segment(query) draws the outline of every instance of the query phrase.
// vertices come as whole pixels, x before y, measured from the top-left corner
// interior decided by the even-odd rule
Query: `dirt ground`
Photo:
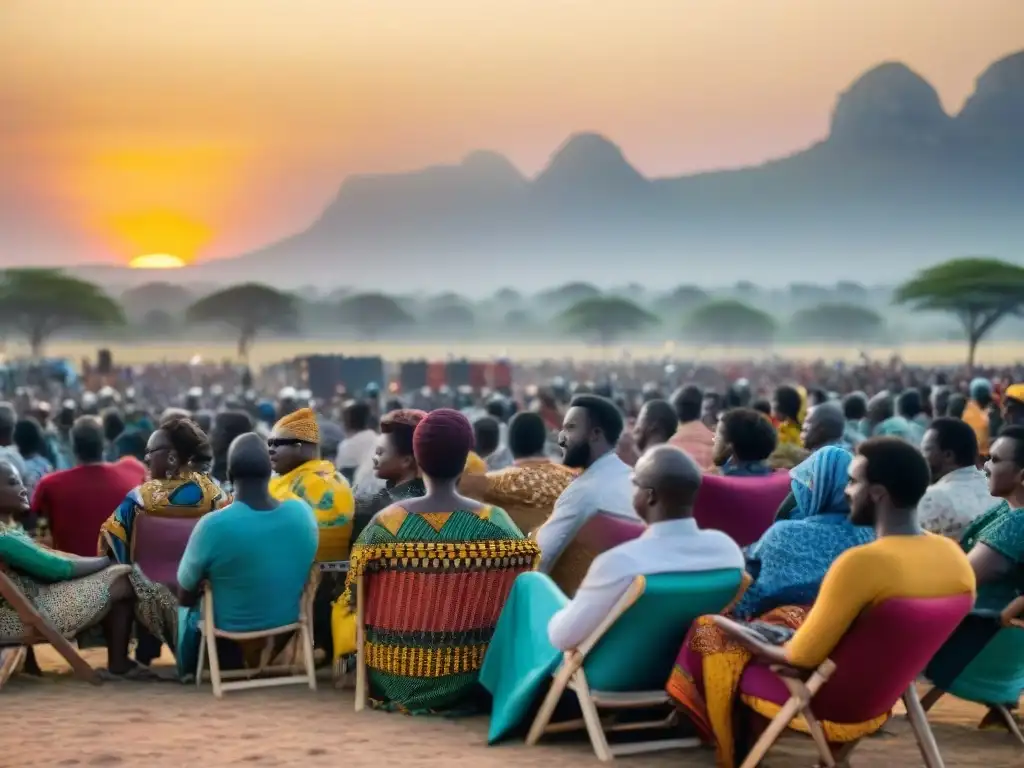
[[[555,744],[528,749],[520,743],[486,747],[486,718],[454,720],[409,717],[376,712],[354,713],[352,691],[337,691],[325,682],[315,694],[302,686],[234,692],[217,701],[207,685],[203,689],[171,683],[107,683],[98,689],[72,679],[62,661],[46,646],[36,650],[45,675],[42,679],[16,676],[0,691],[0,768],[28,768],[62,766],[113,766],[159,768],[185,766],[316,766],[435,768],[468,765],[483,768],[550,766],[573,768],[598,764],[584,737],[561,737]],[[975,725],[983,712],[980,707],[948,698],[937,706],[930,718],[947,766],[998,768],[1024,765],[1024,750],[1003,733],[977,731]],[[922,764],[912,733],[903,717],[897,717],[885,728],[888,733],[865,741],[853,756],[853,766],[914,766]],[[713,752],[698,750],[619,758],[621,764],[654,768],[714,768]],[[770,754],[765,766],[812,766],[817,761],[808,739],[794,735],[783,740]],[[86,651],[85,656],[95,667],[104,665],[104,651]]]

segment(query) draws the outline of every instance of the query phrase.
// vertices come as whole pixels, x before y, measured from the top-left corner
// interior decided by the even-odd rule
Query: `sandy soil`
[[[791,360],[841,359],[850,362],[858,360],[863,347],[852,345],[827,345],[819,344],[745,348],[700,347],[668,341],[663,343],[623,343],[606,349],[582,343],[539,339],[527,342],[483,339],[437,343],[421,340],[409,342],[302,339],[290,340],[257,339],[251,353],[251,364],[262,366],[313,354],[379,355],[392,362],[410,359],[444,360],[451,356],[482,360],[505,356],[517,361],[572,358],[578,361],[620,361],[625,349],[633,360],[659,360],[665,357],[713,362],[725,360],[760,358],[773,354]],[[120,342],[114,339],[91,341],[54,340],[47,345],[46,354],[56,357],[67,357],[76,364],[84,357],[94,359],[99,346],[110,348],[117,364],[138,365],[166,360],[184,363],[196,355],[207,361],[234,360],[236,346],[230,339],[212,340],[201,335],[187,340],[173,341]],[[961,363],[966,359],[966,344],[962,342],[937,342],[926,344],[908,344],[897,347],[878,347],[868,350],[874,360],[886,360],[891,354],[900,354],[908,363],[925,365]],[[978,351],[978,364],[1006,365],[1022,359],[1020,343],[1004,341],[983,342]],[[11,357],[26,355],[28,350],[20,340],[12,338],[4,350]]]
[[[0,732],[0,766],[24,768],[63,766],[114,766],[160,768],[201,764],[207,766],[322,766],[422,768],[472,764],[478,768],[549,766],[557,762],[561,768],[598,765],[585,739],[564,737],[554,744],[527,750],[521,743],[487,748],[485,718],[452,720],[406,717],[375,712],[354,714],[351,691],[336,691],[325,683],[317,693],[298,687],[234,692],[217,702],[209,690],[169,683],[108,683],[98,689],[71,679],[62,661],[46,646],[36,650],[46,674],[41,680],[18,675],[0,693],[3,721]],[[954,700],[945,700],[932,712],[933,727],[947,766],[998,768],[1024,765],[1024,751],[1008,735],[975,730],[982,708]],[[896,717],[885,729],[892,733],[866,740],[854,755],[853,766],[914,766],[922,764],[906,720]],[[659,755],[620,758],[620,764],[660,768],[714,768],[713,754],[709,750],[664,752]],[[809,741],[796,736],[785,739],[770,755],[766,767],[809,766],[816,762]],[[104,664],[103,651],[87,651],[85,655],[95,667]]]

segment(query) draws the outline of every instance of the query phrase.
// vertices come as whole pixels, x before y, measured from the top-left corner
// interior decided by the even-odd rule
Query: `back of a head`
[[[846,427],[846,419],[841,405],[835,401],[826,401],[812,408],[813,421],[818,424],[823,438],[828,442],[839,440],[844,434]]]
[[[45,454],[47,449],[43,429],[37,420],[31,417],[27,417],[17,421],[12,436],[15,445],[23,457],[28,457],[39,454]]]
[[[672,403],[678,419],[681,423],[696,421],[700,419],[704,394],[702,389],[695,385],[691,384],[683,387],[675,392],[672,397]]]
[[[616,445],[624,428],[624,423],[622,412],[610,399],[596,395],[585,394],[575,396],[570,402],[570,408],[580,408],[586,411],[589,425],[600,430],[611,447]]]
[[[800,393],[795,387],[788,385],[782,385],[776,388],[774,395],[775,402],[780,415],[787,419],[798,420],[802,405],[802,399]]]
[[[947,403],[946,415],[954,418],[961,419],[966,408],[967,400],[962,394],[957,393],[950,396]]]
[[[504,422],[508,414],[508,407],[506,401],[502,398],[491,398],[485,405],[485,409],[488,415],[494,418],[500,422]]]
[[[508,446],[514,459],[528,458],[543,455],[547,441],[548,433],[544,420],[539,414],[529,411],[524,411],[513,416],[508,426]]]
[[[855,392],[844,397],[842,406],[845,418],[850,421],[858,421],[864,419],[867,414],[867,398],[864,393],[859,392]]]
[[[458,411],[448,408],[431,411],[417,424],[413,437],[413,450],[416,461],[424,475],[434,480],[446,481],[455,479],[463,472],[468,456],[474,445],[474,435],[473,428],[466,417]]]
[[[102,461],[105,441],[102,422],[96,416],[80,416],[74,422],[70,431],[70,438],[73,455],[79,463],[97,463]]]
[[[699,490],[702,480],[702,471],[693,459],[685,452],[678,448],[668,445],[659,445],[648,450],[638,459],[635,472],[638,483],[650,488],[672,506],[677,508],[672,511],[688,513]]]
[[[879,485],[886,489],[895,507],[901,509],[915,508],[927,490],[931,481],[931,473],[927,462],[921,452],[914,446],[899,437],[875,437],[860,443],[857,448],[857,454],[866,458],[865,479],[870,484]]]
[[[265,484],[271,478],[272,470],[268,447],[265,440],[255,433],[249,432],[236,437],[229,447],[227,459],[228,467],[228,476],[236,484],[248,481],[254,481]]]
[[[122,413],[116,408],[109,408],[102,411],[101,416],[104,432],[107,441],[112,441],[120,435],[125,430],[125,422]]]
[[[951,452],[958,467],[965,467],[976,466],[979,448],[976,433],[970,425],[960,419],[949,417],[940,417],[932,421],[927,429],[935,433],[939,450],[943,452]]]
[[[0,402],[0,437],[4,438],[6,442],[10,442],[13,437],[14,428],[17,421],[17,414],[13,405],[8,402]]]
[[[922,411],[922,404],[921,395],[919,391],[915,389],[906,389],[898,396],[897,403],[897,413],[907,419],[912,419],[919,415]]]
[[[213,421],[210,438],[216,452],[226,452],[236,437],[254,431],[254,422],[251,416],[245,411],[237,409],[218,412]]]
[[[751,408],[762,413],[766,416],[771,417],[771,405],[770,401],[764,398],[757,398],[751,404]]]
[[[653,399],[643,405],[641,413],[642,420],[664,438],[666,441],[674,435],[678,427],[678,420],[675,409],[665,400]]]
[[[492,416],[484,416],[473,422],[473,428],[476,450],[481,456],[488,456],[498,449],[500,441],[500,424],[498,420]]]
[[[771,421],[762,413],[753,409],[739,408],[725,412],[722,417],[722,428],[725,439],[731,447],[735,460],[742,462],[754,462],[767,460],[777,446],[777,433]]]
[[[364,401],[358,400],[350,403],[345,406],[342,415],[342,420],[346,430],[351,434],[364,431],[369,428],[370,420],[372,414],[369,405]]]
[[[173,448],[182,462],[198,467],[213,460],[212,448],[206,434],[190,417],[176,414],[160,422],[159,429],[167,434]]]

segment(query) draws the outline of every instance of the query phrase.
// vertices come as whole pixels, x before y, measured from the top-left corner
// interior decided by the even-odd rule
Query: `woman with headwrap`
[[[404,499],[381,510],[362,532],[352,549],[345,594],[335,603],[334,632],[336,662],[355,651],[355,618],[353,610],[357,583],[370,572],[375,580],[366,590],[366,661],[371,700],[375,707],[418,714],[471,710],[482,659],[508,589],[516,572],[531,569],[540,553],[535,543],[526,539],[504,510],[460,496],[456,488],[473,444],[473,429],[464,415],[451,409],[438,409],[421,418],[413,433],[413,451],[425,492],[422,497]],[[507,582],[499,601],[492,587]]]

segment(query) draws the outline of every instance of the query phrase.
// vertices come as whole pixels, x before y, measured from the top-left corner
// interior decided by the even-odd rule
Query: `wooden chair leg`
[[[1022,745],[1024,745],[1024,733],[1021,729],[1014,716],[1007,706],[1003,705],[996,705],[994,708],[1003,718],[1010,732],[1017,740]]]
[[[588,684],[582,670],[578,670],[573,676],[574,688],[578,699],[582,714],[591,743],[598,760],[602,762],[608,762],[613,760],[613,755],[604,732],[597,707],[593,700]]]
[[[817,747],[821,758],[821,764],[829,768],[835,768],[836,764],[834,757],[821,724],[808,706],[803,709],[802,713],[808,725],[809,732]]]
[[[198,653],[197,665],[195,674],[196,676],[196,681],[195,681],[197,688],[201,686],[205,669],[206,643],[206,635],[205,632],[201,635]]]
[[[366,706],[368,684],[365,653],[365,635],[364,626],[365,622],[364,603],[364,587],[362,579],[358,579],[356,586],[357,617],[356,638],[357,651],[356,656],[356,677],[355,712],[361,712]]]
[[[215,635],[211,627],[211,631],[204,633],[204,639],[207,647],[207,651],[209,659],[210,677],[214,696],[219,699],[223,697],[221,673]]]
[[[920,700],[921,705],[924,712],[928,713],[938,702],[944,696],[946,692],[937,686],[933,686]]]
[[[535,746],[545,731],[566,688],[570,675],[567,658],[553,677],[547,693],[528,732],[525,742],[527,746]]]
[[[931,730],[922,703],[918,697],[915,686],[911,683],[903,697],[909,719],[925,763],[926,768],[945,768],[937,743]]]
[[[800,711],[804,705],[800,698],[791,696],[761,735],[742,764],[740,768],[756,768],[770,749],[792,720]]]
[[[300,626],[298,641],[302,647],[302,654],[304,658],[306,674],[308,678],[308,685],[310,690],[317,691],[317,684],[312,635],[308,623],[304,620]]]

